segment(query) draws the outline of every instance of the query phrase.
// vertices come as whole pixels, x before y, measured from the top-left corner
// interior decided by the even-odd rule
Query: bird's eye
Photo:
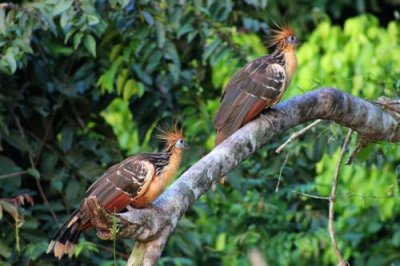
[[[184,141],[182,139],[178,139],[180,140],[177,140],[176,145],[176,147],[181,148],[184,146]]]
[[[296,44],[297,42],[297,38],[294,36],[292,35],[287,38],[288,43],[292,44]]]

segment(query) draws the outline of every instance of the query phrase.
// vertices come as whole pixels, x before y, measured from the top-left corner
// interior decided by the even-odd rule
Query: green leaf
[[[149,13],[146,11],[142,11],[142,14],[145,20],[149,26],[152,26],[154,24],[154,20],[150,13]]]
[[[9,135],[4,135],[3,137],[6,142],[12,146],[20,151],[24,152],[28,152],[29,150],[29,145],[25,138],[24,138],[17,133],[17,131],[11,130]],[[1,173],[1,168],[0,171]]]
[[[135,80],[131,79],[129,79],[125,84],[123,91],[123,98],[124,100],[128,100],[130,99],[132,95],[136,94],[138,91]]]
[[[0,155],[0,175],[16,174],[17,173],[22,171],[22,167],[21,169],[16,163],[6,156]],[[0,182],[1,186],[0,184],[1,189],[12,192],[13,193],[20,187],[21,183],[21,175],[13,175],[13,176],[6,179],[1,179]]]
[[[66,199],[71,203],[75,203],[79,201],[79,200],[77,197],[81,188],[81,184],[77,181],[74,179],[70,179],[72,180],[69,180],[68,184],[66,187],[65,191]]]
[[[1,8],[0,9],[0,33],[3,35],[7,34],[6,33],[6,27],[5,14],[5,10]]]
[[[64,0],[62,1],[57,1],[57,3],[53,10],[53,16],[56,16],[64,12],[72,6],[73,0]]]
[[[157,43],[159,48],[163,48],[166,40],[165,34],[165,29],[164,25],[160,22],[156,22],[156,27],[157,39]]]
[[[95,162],[91,161],[86,161],[85,163],[81,165],[78,172],[81,175],[88,180],[92,180],[96,178],[102,174],[103,173],[103,169]]]
[[[18,214],[18,210],[14,204],[4,200],[0,200],[0,204],[2,205],[2,209],[9,214],[15,219],[13,220],[17,219]]]
[[[71,29],[67,31],[65,35],[64,44],[68,44],[67,43],[69,39],[77,30],[75,29]]]
[[[67,29],[67,25],[69,25],[68,22],[70,21],[70,17],[68,13],[63,13],[60,18],[60,24],[61,28],[65,31]]]
[[[78,48],[81,42],[84,35],[82,32],[79,32],[75,34],[73,40],[73,46],[75,50]]]
[[[120,95],[121,95],[124,89],[124,86],[126,81],[128,77],[129,72],[127,68],[121,70],[117,78],[117,94]]]
[[[226,237],[226,233],[222,233],[218,235],[216,242],[215,249],[218,251],[223,251],[225,249]]]
[[[40,179],[40,175],[41,176],[39,171],[35,168],[28,168],[27,171],[27,173],[34,177],[34,178],[39,179]]]
[[[179,38],[183,35],[187,33],[192,32],[194,30],[191,24],[185,24],[184,26],[180,28],[177,32],[177,37]]]
[[[40,167],[41,165],[41,171],[44,175],[48,175],[53,173],[55,170],[56,164],[57,166],[58,159],[57,155],[48,151],[43,151],[42,154],[41,158],[41,162]]]
[[[203,63],[205,63],[208,58],[216,49],[221,43],[221,41],[220,39],[216,39],[214,40],[213,40],[211,44],[207,46],[204,53],[203,54]]]
[[[123,57],[121,56],[119,56],[113,63],[111,67],[106,73],[101,76],[98,82],[98,83],[101,87],[101,89],[103,93],[106,91],[110,93],[113,92],[114,88],[114,82],[115,76],[121,65],[123,61]]]
[[[17,63],[15,57],[15,55],[12,48],[8,48],[5,55],[5,58],[8,63],[10,71],[10,73],[14,73],[15,72],[17,67]]]
[[[119,55],[122,48],[122,45],[120,44],[116,44],[118,45],[113,46],[112,51],[111,49],[110,55],[109,57],[111,61],[114,61],[118,55]]]
[[[90,52],[93,57],[96,57],[96,42],[95,38],[91,35],[85,35],[84,40],[84,45],[89,52]]]
[[[400,231],[398,231],[393,235],[392,240],[392,242],[393,246],[398,247],[400,246]]]
[[[7,259],[12,255],[16,253],[12,252],[12,249],[6,244],[8,243],[4,241],[3,243],[3,240],[0,244],[0,255],[5,258]]]
[[[61,56],[68,56],[74,53],[76,51],[71,47],[63,45],[54,45],[53,47],[52,45],[53,51],[54,53]]]
[[[32,243],[28,245],[27,245],[25,253],[29,258],[32,262],[33,261],[37,260],[38,257],[46,252],[48,244],[48,242],[44,241],[42,242],[36,243]]]
[[[100,21],[98,17],[93,15],[88,15],[87,18],[88,25],[93,26],[99,23]]]
[[[65,126],[64,126],[61,133],[61,145],[62,149],[64,152],[68,151],[71,147],[72,145],[75,128],[69,125]]]

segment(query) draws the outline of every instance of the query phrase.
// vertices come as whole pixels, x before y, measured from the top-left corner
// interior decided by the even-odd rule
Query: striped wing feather
[[[115,165],[105,172],[101,178],[91,185],[86,193],[85,197],[96,196],[99,203],[102,206],[108,211],[115,212],[119,212],[136,199],[143,195],[147,190],[155,174],[155,169],[152,163],[138,156],[127,158],[127,159],[120,163]],[[81,205],[79,216],[81,225],[84,225],[90,221],[90,216],[84,201]]]
[[[280,65],[275,63],[267,56],[258,59],[250,63],[236,73],[227,85],[221,100],[220,108],[218,112],[214,123],[218,131],[224,137],[219,142],[228,137],[243,125],[256,117],[264,108],[272,105],[278,101],[284,89],[285,83],[285,69]]]
[[[118,212],[125,208],[130,204],[135,205],[136,201],[144,195],[146,195],[150,185],[156,174],[156,166],[154,163],[154,156],[149,154],[143,154],[128,158],[122,162],[111,167],[95,182],[90,186],[86,193],[86,197],[95,196],[101,206],[103,206],[107,211]],[[92,227],[90,212],[84,200],[80,207],[75,211],[58,231],[52,239],[48,247],[47,253],[54,251],[54,255],[60,259],[66,253],[72,252],[81,232]]]

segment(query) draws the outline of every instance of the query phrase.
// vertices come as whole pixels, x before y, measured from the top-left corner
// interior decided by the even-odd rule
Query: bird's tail
[[[53,252],[55,257],[60,259],[66,254],[72,254],[75,248],[75,246],[79,238],[81,231],[79,228],[79,223],[77,222],[79,219],[78,214],[80,209],[76,209],[72,214],[59,230],[56,233],[49,244],[48,248],[47,253]]]

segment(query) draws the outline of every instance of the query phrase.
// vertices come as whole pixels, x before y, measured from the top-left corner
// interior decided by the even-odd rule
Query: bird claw
[[[162,211],[153,207],[142,209],[136,209],[128,206],[128,211],[123,213],[115,214],[108,213],[99,203],[96,197],[92,196],[85,200],[91,215],[91,222],[96,229],[98,237],[104,240],[112,240],[115,238],[133,238],[138,241],[145,242],[155,239],[164,227],[169,224],[169,220]],[[118,229],[113,233],[113,228],[116,223]]]
[[[97,229],[102,230],[107,230],[112,227],[113,223],[113,215],[107,212],[99,203],[96,196],[92,196],[86,199],[85,198],[86,205],[88,208],[90,212],[91,216],[91,222]]]
[[[120,225],[120,219],[118,218],[118,214],[112,214],[106,211],[99,203],[96,196],[92,196],[84,200],[90,212],[91,222],[93,226],[97,228],[97,234],[100,239],[107,240],[112,240],[117,236],[113,231],[113,225],[117,224],[117,229]]]

